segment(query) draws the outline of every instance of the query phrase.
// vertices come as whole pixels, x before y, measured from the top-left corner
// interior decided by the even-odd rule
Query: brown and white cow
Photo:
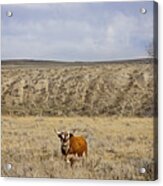
[[[57,132],[58,137],[60,138],[61,144],[61,152],[67,162],[71,163],[72,166],[74,159],[74,157],[83,157],[84,155],[87,156],[87,144],[86,139],[82,136],[74,136],[74,134],[66,131],[62,132]]]

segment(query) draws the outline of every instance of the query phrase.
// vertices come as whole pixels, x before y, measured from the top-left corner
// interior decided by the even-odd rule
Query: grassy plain
[[[2,61],[2,80],[1,84],[2,88],[1,98],[2,114],[2,157],[1,164],[2,176],[25,177],[83,178],[100,179],[122,179],[153,180],[156,172],[154,169],[156,163],[154,157],[154,151],[155,147],[154,140],[155,125],[153,119],[156,108],[156,91],[155,60],[151,58],[122,61],[98,62],[70,62],[19,60]],[[72,167],[65,163],[61,155],[60,148],[60,142],[53,129],[60,130],[67,130],[71,131],[76,130],[75,135],[83,135],[86,139],[88,143],[88,156],[84,163],[81,161],[76,161]],[[142,167],[146,167],[146,173],[142,174],[138,171]],[[6,166],[9,162],[12,166],[11,170],[7,170]]]
[[[2,116],[2,176],[35,177],[74,178],[109,179],[126,179],[149,180],[154,180],[154,175],[153,133],[154,129],[152,118],[109,117],[18,117]],[[60,142],[53,130],[55,129],[60,130],[67,130],[71,131],[75,129],[76,131],[75,135],[83,135],[86,139],[88,143],[88,156],[84,163],[84,164],[80,161],[75,162],[72,168],[67,164],[66,164],[62,158],[60,150]],[[144,175],[138,172],[141,167],[145,167],[147,171]],[[9,162],[12,166],[11,170],[7,171],[5,166]]]

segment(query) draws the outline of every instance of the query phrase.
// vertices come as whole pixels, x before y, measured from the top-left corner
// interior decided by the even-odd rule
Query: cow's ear
[[[72,132],[71,134],[70,132],[70,139],[73,135]]]
[[[61,138],[62,136],[61,137],[61,132],[57,132],[58,137]]]

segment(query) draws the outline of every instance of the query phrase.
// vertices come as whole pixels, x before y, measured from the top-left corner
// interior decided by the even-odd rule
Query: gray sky
[[[144,1],[144,2],[123,2],[86,3],[69,3],[47,4],[37,4],[7,5],[3,5],[1,13],[2,15],[2,59],[49,59],[86,61],[87,60],[104,60],[147,57],[146,46],[153,40],[153,2]],[[138,11],[143,7],[147,9],[147,14],[142,14]],[[13,17],[7,17],[5,13],[9,10],[13,12]]]

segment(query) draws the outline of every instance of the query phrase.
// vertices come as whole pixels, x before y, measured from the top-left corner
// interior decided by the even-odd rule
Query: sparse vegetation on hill
[[[152,116],[154,111],[154,76],[153,59],[140,59],[142,60],[123,61],[107,63],[108,62],[96,63],[67,63],[28,61],[2,61],[2,114],[6,114],[24,116],[32,115],[55,116],[104,116],[118,115],[121,116]]]

